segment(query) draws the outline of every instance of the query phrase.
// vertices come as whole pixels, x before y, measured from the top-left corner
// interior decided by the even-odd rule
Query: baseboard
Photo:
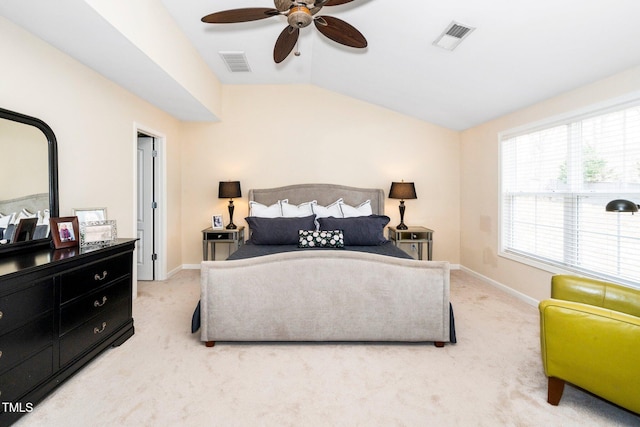
[[[512,288],[494,280],[463,266],[460,266],[460,270],[464,271],[485,282],[501,290],[534,307],[538,307],[539,301],[527,295],[517,291]]]

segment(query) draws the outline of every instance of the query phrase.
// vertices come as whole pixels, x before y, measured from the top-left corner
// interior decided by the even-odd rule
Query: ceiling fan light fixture
[[[290,26],[296,28],[303,28],[311,24],[313,20],[312,14],[308,8],[304,6],[296,6],[291,8],[287,19]]]

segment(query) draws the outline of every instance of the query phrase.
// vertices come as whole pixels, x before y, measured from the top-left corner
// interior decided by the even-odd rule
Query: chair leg
[[[554,377],[548,377],[548,398],[547,400],[549,404],[556,406],[558,405],[562,396],[565,384],[565,381]]]

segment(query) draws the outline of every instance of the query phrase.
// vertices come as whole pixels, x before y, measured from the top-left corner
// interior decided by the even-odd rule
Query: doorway
[[[157,194],[157,160],[158,154],[156,137],[137,130],[137,190],[136,205],[137,249],[137,280],[156,280],[156,262],[158,258],[157,247],[157,211],[158,207]]]

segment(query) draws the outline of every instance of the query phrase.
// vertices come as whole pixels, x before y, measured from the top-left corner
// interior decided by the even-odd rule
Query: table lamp
[[[389,194],[389,198],[394,199],[400,199],[400,204],[399,206],[401,223],[395,229],[402,230],[406,230],[408,227],[404,223],[404,216],[405,210],[404,199],[417,199],[414,183],[412,182],[392,182]]]
[[[219,182],[219,198],[226,198],[230,199],[228,208],[229,212],[230,220],[229,224],[226,227],[226,229],[236,229],[237,227],[233,222],[233,213],[234,211],[233,198],[242,197],[240,183],[239,181],[226,181],[224,182]]]

